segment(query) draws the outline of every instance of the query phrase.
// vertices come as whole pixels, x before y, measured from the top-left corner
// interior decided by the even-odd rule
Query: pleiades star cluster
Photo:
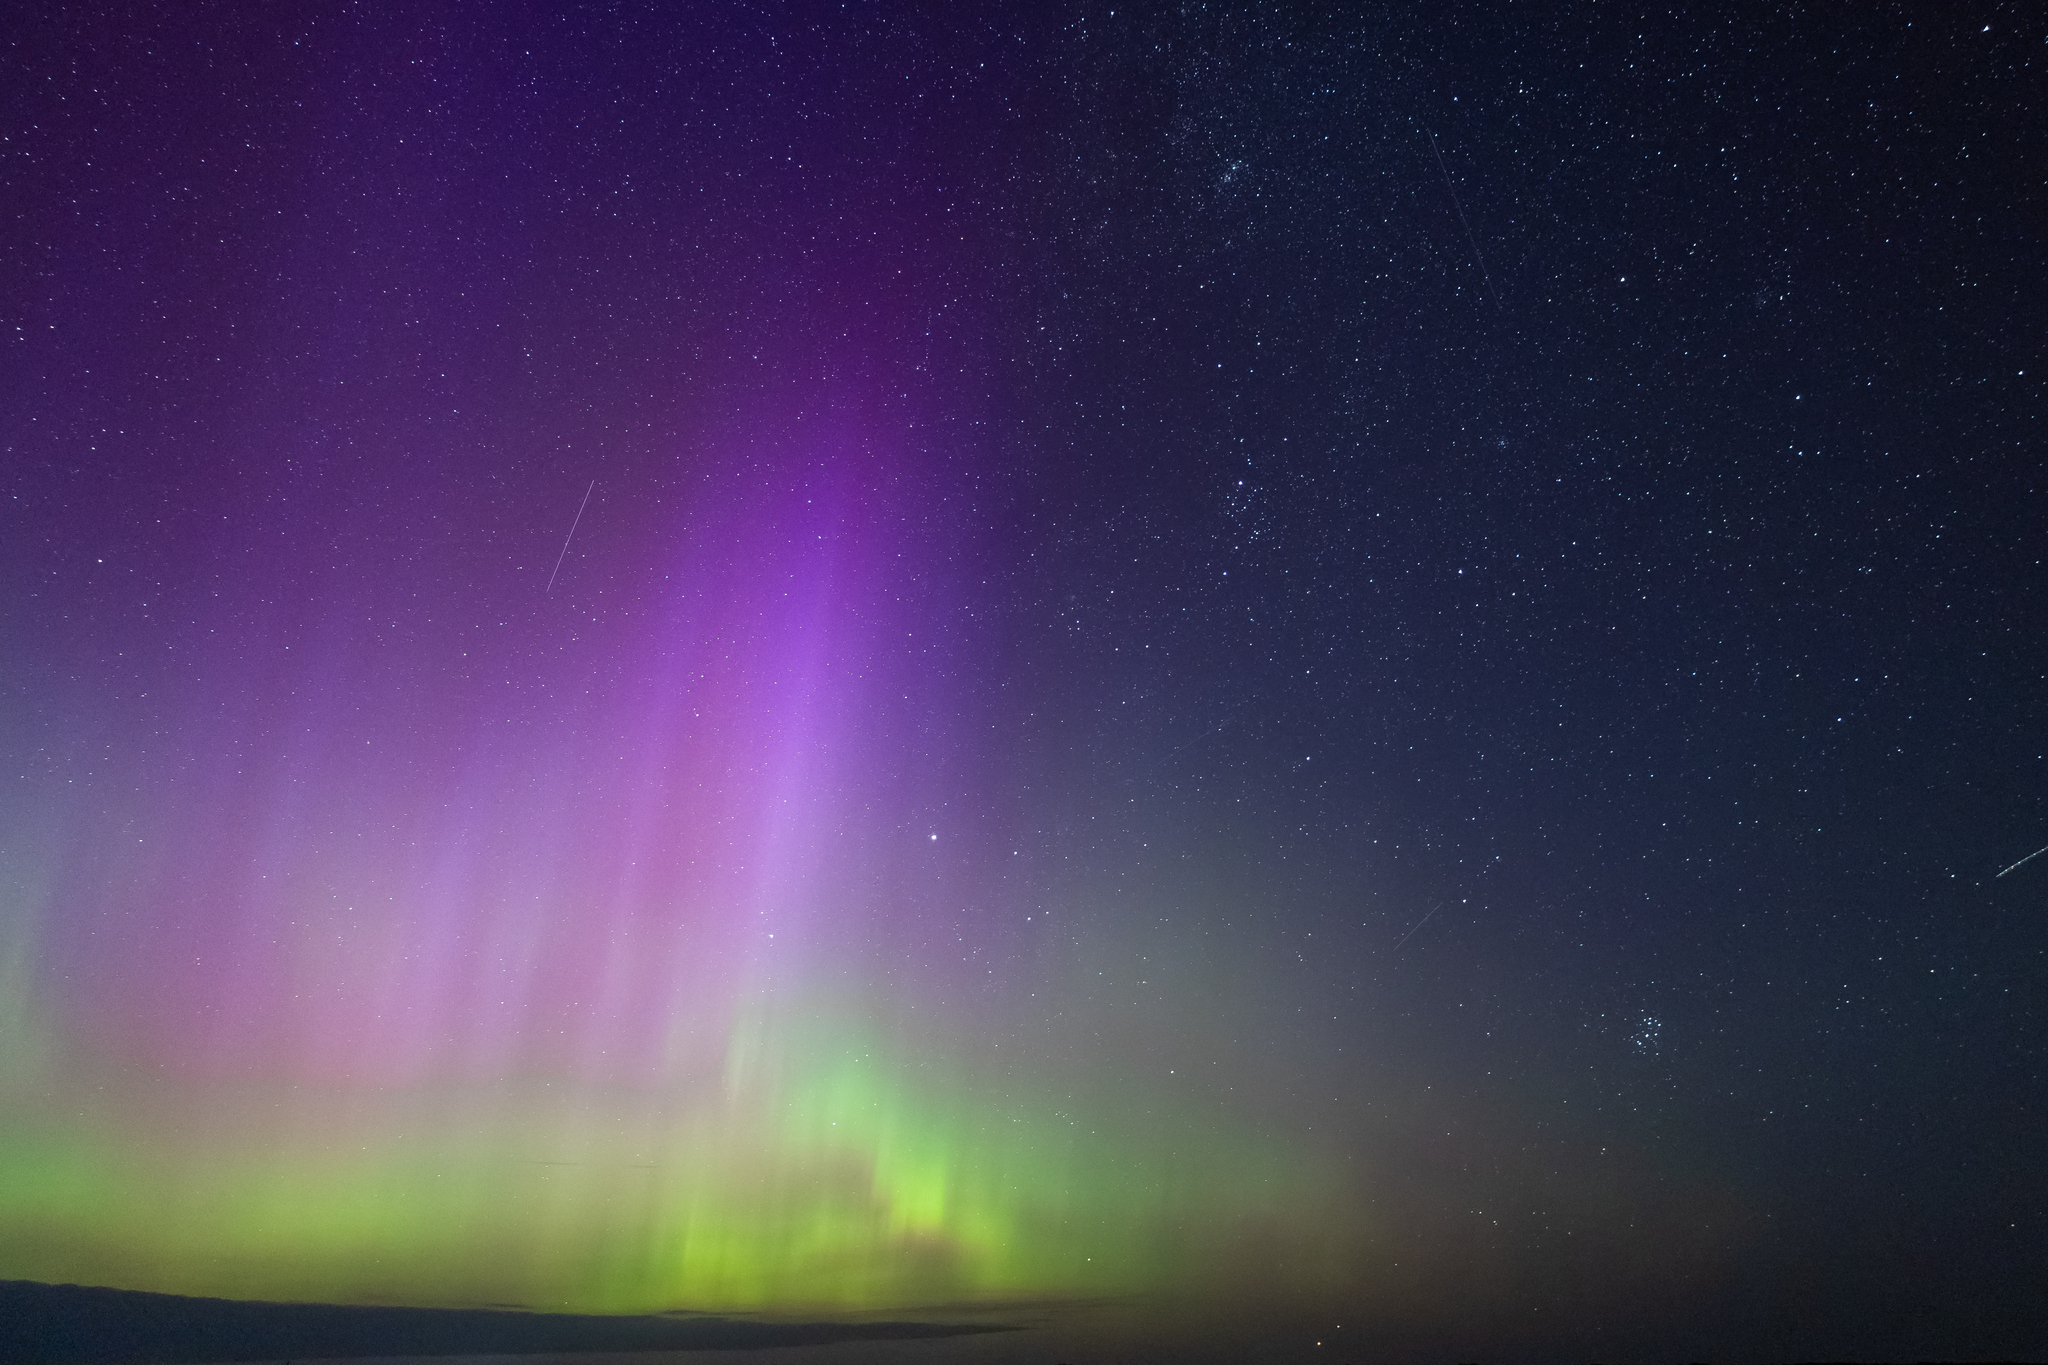
[[[2048,314],[2048,25],[2027,5],[1764,7],[706,3],[27,5],[5,25],[0,130],[0,1278],[240,1300],[849,1321],[968,1319],[1024,1329],[901,1345],[904,1359],[2037,1358],[2048,1349],[2042,1077],[2048,981],[2047,677],[2042,333]]]

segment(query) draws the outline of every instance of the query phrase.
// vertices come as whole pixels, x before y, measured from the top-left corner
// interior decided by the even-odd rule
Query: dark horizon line
[[[22,1280],[0,1280],[0,1357],[20,1365],[77,1365],[125,1361],[183,1363],[278,1360],[299,1356],[416,1356],[771,1348],[830,1344],[843,1341],[930,1339],[1022,1330],[1009,1324],[896,1321],[763,1321],[715,1315],[557,1313],[513,1307],[456,1308],[228,1299]]]

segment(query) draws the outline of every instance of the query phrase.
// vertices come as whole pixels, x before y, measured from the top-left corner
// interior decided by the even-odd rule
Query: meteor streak
[[[546,591],[551,593],[552,587],[573,536],[575,530],[580,523],[580,518],[586,508],[591,493],[594,489],[594,479],[586,490],[586,495],[574,519],[555,567],[551,575]]]
[[[1396,951],[1424,925],[1425,925],[1442,906],[1443,902],[1439,902],[1396,943],[1391,951]]]
[[[1995,875],[1994,879],[2001,878],[2011,872],[2045,852],[2048,852],[2048,845],[2043,847],[2008,866]]]
[[[1432,131],[1425,129],[1434,156],[1437,161],[1451,199],[1489,293],[1495,298],[1497,310],[1501,307],[1500,297],[1484,264],[1483,259],[1457,196],[1446,166],[1442,158]]]

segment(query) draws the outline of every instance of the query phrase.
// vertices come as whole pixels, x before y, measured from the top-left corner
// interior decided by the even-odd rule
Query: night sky
[[[836,1315],[1027,1303],[1061,1327],[914,1350],[982,1359],[1909,1359],[2048,1355],[2048,855],[2048,751],[2042,334],[2048,319],[2048,22],[2024,5],[1775,7],[1097,4],[29,5],[10,11],[0,104],[0,1279],[314,1303]]]

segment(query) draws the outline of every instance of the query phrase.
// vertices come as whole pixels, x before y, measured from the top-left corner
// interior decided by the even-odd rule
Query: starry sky
[[[2048,1177],[2040,1160],[2048,960],[2048,760],[2042,430],[2048,27],[2023,5],[1690,13],[1608,4],[1288,6],[1188,4],[36,5],[9,24],[0,167],[0,1278],[322,1303],[837,1314],[1054,1304],[1067,1351],[1317,1359],[2019,1357],[2048,1350]],[[1039,1359],[1029,1332],[974,1347]]]

